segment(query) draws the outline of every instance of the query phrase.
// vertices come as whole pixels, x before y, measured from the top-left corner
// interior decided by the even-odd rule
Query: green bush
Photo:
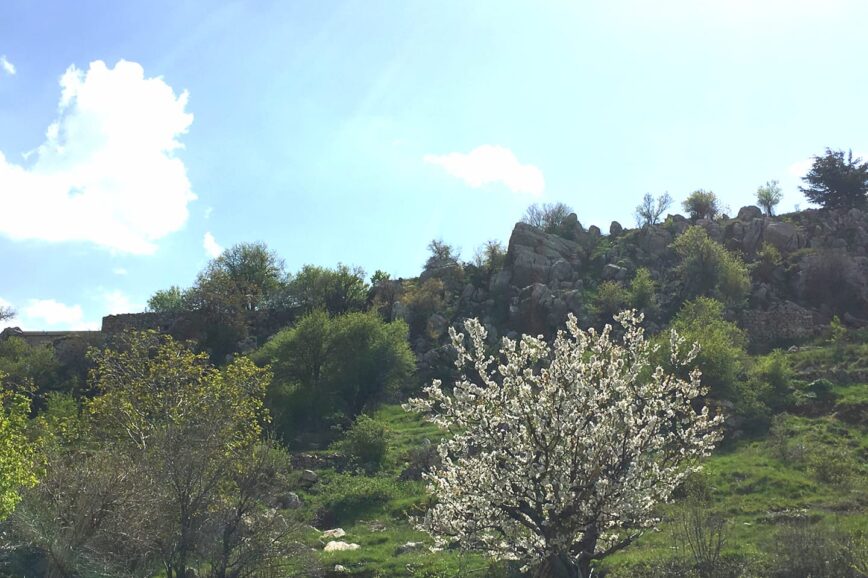
[[[366,415],[360,415],[346,434],[340,446],[343,451],[350,459],[353,464],[364,469],[369,472],[377,471],[381,466],[385,458],[387,449],[387,431],[385,425]]]
[[[691,193],[682,204],[685,211],[687,211],[691,219],[714,219],[720,214],[721,209],[719,200],[714,192],[700,189]]]
[[[695,226],[689,228],[673,242],[672,246],[680,259],[677,272],[681,279],[685,293],[688,298],[700,296],[712,296],[723,300],[732,305],[740,304],[750,289],[750,281],[746,265],[740,257],[728,251],[720,244],[711,239],[703,228]]]
[[[855,571],[852,553],[845,545],[848,537],[842,531],[825,524],[813,524],[806,521],[799,521],[782,526],[777,532],[773,541],[774,567],[770,575],[776,578],[808,577],[813,578],[856,578],[860,575]]]
[[[638,269],[630,285],[629,292],[629,301],[631,306],[646,313],[648,313],[655,308],[655,299],[656,287],[649,270],[643,267]]]
[[[700,352],[689,369],[696,368],[702,370],[702,382],[710,387],[712,396],[721,399],[736,399],[736,384],[739,380],[744,369],[746,334],[732,322],[725,320],[723,313],[723,305],[715,299],[701,297],[692,301],[686,302],[673,321],[672,326],[689,344],[698,343],[700,347]],[[664,356],[663,363],[668,359],[668,339],[664,339],[664,346],[661,350]]]
[[[779,411],[792,404],[792,393],[791,393],[793,373],[789,360],[781,350],[776,350],[765,356],[755,358],[749,372],[750,382],[759,399],[774,411]]]
[[[598,287],[594,303],[595,305],[595,311],[602,321],[607,322],[611,322],[614,315],[622,310],[628,301],[629,297],[627,291],[623,288],[621,284],[615,281],[604,281]]]

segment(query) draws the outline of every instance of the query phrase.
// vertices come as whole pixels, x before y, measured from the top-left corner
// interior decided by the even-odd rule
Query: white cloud
[[[139,312],[144,310],[144,305],[133,302],[129,297],[120,290],[108,291],[103,290],[102,295],[104,306],[103,315],[110,315]]]
[[[16,68],[13,63],[9,61],[5,55],[0,55],[0,68],[7,74],[11,76],[16,74]]]
[[[210,206],[204,210],[204,219],[206,220],[210,219],[211,215],[213,214],[214,208]]]
[[[203,240],[203,246],[207,255],[212,258],[216,258],[222,253],[224,249],[217,243],[215,237],[209,232],[205,232]]]
[[[28,321],[28,330],[35,321],[51,327],[61,325],[74,329],[83,328],[87,325],[84,320],[84,314],[81,305],[67,305],[52,299],[30,299],[21,312],[22,320]]]
[[[122,267],[117,267],[112,270],[112,272],[116,275],[120,276],[124,276],[128,275],[128,270]]]
[[[187,205],[197,197],[191,191],[184,164],[174,153],[183,146],[177,139],[187,131],[194,117],[185,111],[188,97],[186,91],[177,96],[161,78],[146,78],[140,64],[121,60],[111,69],[101,61],[92,62],[86,72],[71,66],[60,79],[61,93],[58,119],[47,128],[45,142],[29,155],[36,158],[28,167],[10,162],[0,153],[0,233],[16,240],[35,239],[57,242],[85,241],[119,252],[151,255],[156,249],[155,241],[182,228],[188,218]]]
[[[424,155],[423,160],[427,163],[437,165],[443,168],[448,174],[461,179],[475,189],[491,183],[501,183],[515,193],[523,193],[535,197],[541,196],[544,192],[545,182],[542,171],[534,165],[520,163],[512,151],[505,147],[497,145],[481,145],[467,154],[454,152],[444,155]]]

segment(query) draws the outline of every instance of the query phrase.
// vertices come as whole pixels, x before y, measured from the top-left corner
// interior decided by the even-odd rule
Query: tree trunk
[[[590,574],[589,563],[587,569],[583,573],[575,559],[566,554],[551,554],[540,563],[533,574],[534,578],[588,578]]]

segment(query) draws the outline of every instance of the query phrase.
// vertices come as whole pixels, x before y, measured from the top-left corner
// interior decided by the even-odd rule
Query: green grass
[[[849,531],[868,528],[868,431],[865,420],[851,419],[868,405],[868,387],[861,382],[849,383],[833,380],[830,398],[821,400],[804,395],[792,411],[775,416],[770,432],[762,437],[735,441],[723,447],[707,461],[700,482],[711,496],[707,509],[728,519],[726,553],[758,560],[767,559],[781,529],[794,519],[805,519],[822,527]],[[506,576],[505,569],[492,567],[483,557],[451,550],[432,552],[433,539],[413,528],[410,518],[422,515],[431,502],[422,480],[401,478],[419,448],[436,444],[444,434],[435,426],[393,404],[380,408],[370,416],[385,426],[388,450],[378,473],[320,471],[320,481],[310,489],[297,489],[306,505],[299,515],[309,523],[321,522],[323,511],[331,514],[328,524],[317,526],[321,531],[339,526],[348,533],[342,540],[360,544],[360,550],[325,554],[319,532],[311,530],[305,541],[320,552],[319,557],[328,571],[338,563],[348,569],[350,576],[381,577],[416,576],[434,577],[461,576]],[[677,519],[686,506],[682,498],[660,508],[662,522],[658,531],[648,532],[631,546],[607,560],[602,566],[610,578],[629,577],[635,564],[673,556]],[[805,349],[787,355],[802,374],[822,374],[820,366],[838,354],[830,347]],[[862,354],[862,346],[851,346],[838,363],[853,367],[868,363],[855,357]],[[421,549],[398,555],[397,548],[407,542],[423,542]],[[807,392],[808,381],[796,382],[801,394]]]

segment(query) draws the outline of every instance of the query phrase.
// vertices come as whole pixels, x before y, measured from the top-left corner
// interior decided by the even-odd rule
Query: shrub
[[[739,257],[729,252],[720,244],[709,238],[707,232],[701,227],[695,226],[689,228],[675,240],[672,246],[681,260],[676,270],[681,278],[687,298],[699,296],[712,296],[722,299],[731,304],[738,304],[743,300],[750,287],[750,283],[746,265]]]
[[[758,204],[764,209],[767,215],[772,216],[774,213],[774,207],[781,201],[783,194],[778,182],[775,180],[770,180],[765,185],[758,187],[756,194]]]
[[[635,275],[630,285],[629,294],[629,301],[631,306],[647,313],[654,308],[655,295],[656,289],[655,284],[648,269],[643,267],[637,270]]]
[[[387,447],[387,429],[383,424],[366,415],[360,415],[347,432],[340,447],[350,459],[354,465],[361,467],[370,472],[378,470],[381,466],[385,458]]]
[[[720,214],[721,210],[720,203],[715,193],[701,189],[691,193],[682,204],[685,211],[687,211],[691,219],[714,219]]]
[[[756,358],[750,368],[749,377],[756,390],[761,393],[760,397],[764,403],[774,410],[778,411],[789,405],[791,401],[791,392],[793,372],[787,357],[781,350],[775,350],[771,354]]]
[[[744,368],[746,337],[744,332],[723,316],[723,304],[711,298],[701,297],[692,301],[686,302],[673,321],[672,326],[688,343],[695,342],[700,345],[699,354],[690,366],[699,368],[702,372],[702,382],[711,387],[711,394],[718,398],[734,399],[735,386]],[[668,358],[668,348],[664,347],[661,353]],[[665,363],[665,359],[660,360]]]
[[[563,226],[568,216],[573,213],[573,209],[564,203],[558,202],[557,203],[535,204],[528,207],[522,221],[533,226],[541,229],[547,233],[554,234],[564,234]]]
[[[611,281],[604,281],[598,287],[595,300],[595,311],[602,321],[609,322],[614,315],[622,310],[629,299],[629,295],[619,282]]]
[[[800,263],[799,290],[801,296],[815,306],[827,306],[837,313],[842,314],[861,310],[866,305],[866,297],[865,293],[866,279],[856,261],[844,251],[836,250],[823,250],[807,254]]]
[[[761,281],[770,282],[774,273],[782,263],[782,257],[780,251],[773,245],[765,241],[757,252],[755,261],[751,266],[751,271],[754,276]]]
[[[774,566],[771,575],[775,578],[809,577],[814,578],[856,578],[858,575],[853,567],[852,555],[842,544],[846,542],[847,537],[841,531],[824,524],[812,524],[806,521],[797,521],[785,525],[777,531],[773,542]]]

